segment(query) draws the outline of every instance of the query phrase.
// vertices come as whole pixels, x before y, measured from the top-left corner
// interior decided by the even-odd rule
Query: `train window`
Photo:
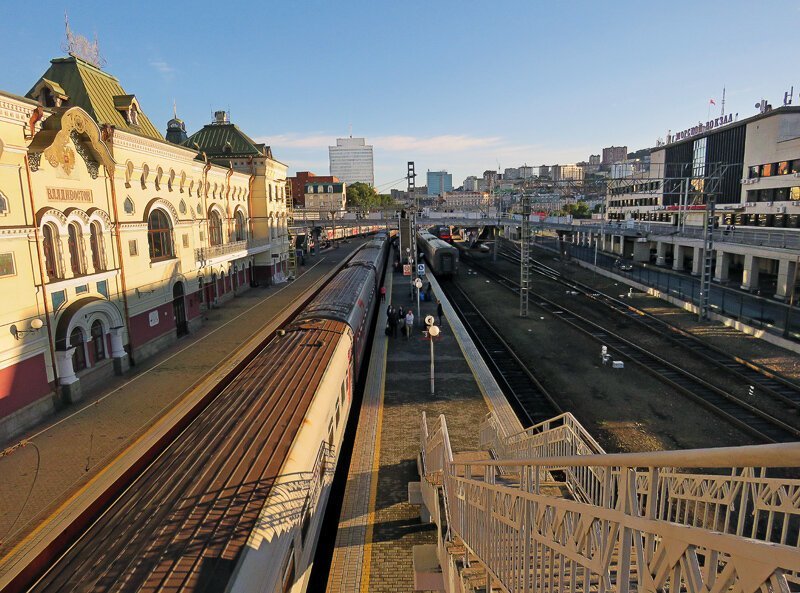
[[[344,404],[346,393],[346,388],[347,380],[345,379],[342,384],[341,387],[340,404]]]
[[[340,420],[340,407],[337,401],[335,416],[336,424],[338,427]]]
[[[334,429],[333,420],[331,420],[329,424],[328,438],[328,442],[331,447],[333,446],[334,442]]]

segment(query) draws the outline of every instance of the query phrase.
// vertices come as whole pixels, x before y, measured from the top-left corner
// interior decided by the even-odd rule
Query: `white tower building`
[[[335,146],[329,146],[330,175],[334,176],[347,184],[362,182],[374,187],[373,145],[366,145],[365,138],[350,138],[337,138]]]

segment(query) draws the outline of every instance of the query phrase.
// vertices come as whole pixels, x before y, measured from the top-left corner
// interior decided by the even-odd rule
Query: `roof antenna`
[[[173,109],[174,119],[178,119],[177,116],[176,100],[174,98],[173,101]]]
[[[349,137],[352,138],[352,123],[349,123],[348,126],[349,133]]]

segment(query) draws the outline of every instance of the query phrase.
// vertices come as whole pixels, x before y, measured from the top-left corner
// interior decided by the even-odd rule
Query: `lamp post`
[[[421,278],[417,277],[414,281],[414,285],[416,289],[417,307],[417,319],[419,319],[421,314],[420,311],[420,290],[423,284]]]
[[[435,395],[435,382],[434,359],[434,339],[440,334],[440,328],[434,324],[434,318],[431,314],[425,317],[425,322],[428,327],[428,334],[430,342],[430,381],[431,395]]]

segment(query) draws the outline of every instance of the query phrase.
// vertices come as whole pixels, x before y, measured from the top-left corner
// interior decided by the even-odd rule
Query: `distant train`
[[[431,233],[440,239],[451,244],[452,240],[452,234],[450,226],[439,226],[435,228],[435,232]]]
[[[457,248],[441,239],[427,232],[419,232],[417,236],[419,251],[423,253],[428,265],[434,274],[438,276],[445,277],[451,276],[457,274],[458,266],[459,253]]]

